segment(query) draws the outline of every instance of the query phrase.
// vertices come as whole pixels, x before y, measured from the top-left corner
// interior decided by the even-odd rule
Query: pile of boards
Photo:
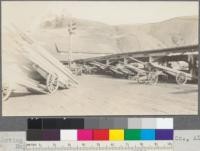
[[[64,89],[69,88],[78,84],[73,74],[67,67],[62,64],[55,58],[37,42],[32,39],[26,34],[17,28],[17,27],[13,25],[11,26],[3,28],[2,41],[2,91],[2,96],[3,100],[8,99],[11,93],[16,90],[20,87],[26,88],[29,92],[46,93],[52,93],[60,88]]]

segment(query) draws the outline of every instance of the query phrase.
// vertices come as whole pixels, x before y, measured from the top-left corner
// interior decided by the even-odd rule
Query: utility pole
[[[73,19],[71,19],[69,24],[68,25],[69,40],[69,44],[68,57],[68,61],[69,69],[71,67],[72,55],[72,35],[75,34],[75,30],[77,29],[76,24]]]

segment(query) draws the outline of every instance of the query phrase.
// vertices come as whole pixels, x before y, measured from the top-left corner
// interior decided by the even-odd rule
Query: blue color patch
[[[155,140],[155,129],[142,129],[141,132],[141,140]]]

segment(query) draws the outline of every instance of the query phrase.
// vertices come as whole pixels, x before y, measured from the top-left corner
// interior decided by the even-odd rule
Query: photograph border
[[[48,117],[48,118],[52,117],[56,118],[69,117],[79,117],[84,118],[91,117],[95,118],[104,117],[141,117],[139,118],[146,117],[154,117],[152,118],[159,117],[196,117],[200,115],[200,99],[199,101],[200,96],[200,92],[199,88],[200,82],[200,75],[198,74],[198,114],[192,115],[183,114],[177,115],[170,114],[164,115],[87,115],[78,115],[74,116],[70,115],[56,116],[33,116],[3,116],[2,113],[2,106],[3,108],[2,101],[2,96],[1,94],[0,110],[0,114],[3,118],[7,118],[9,121],[9,118],[15,118],[26,119],[32,117],[37,117],[39,118],[44,117]],[[186,2],[184,1],[191,2],[198,2],[198,4],[200,4],[199,0],[124,0],[127,1],[164,1],[173,1]],[[8,2],[24,1],[28,2],[29,0],[3,0],[1,2],[7,1]],[[98,1],[96,0],[57,0],[60,1]],[[2,72],[2,57],[1,53],[2,49],[1,41],[0,44],[1,49],[0,53],[1,57],[0,56],[1,66],[0,68],[2,74]],[[123,1],[121,0],[100,0],[97,2],[105,1],[109,1],[113,2],[118,1]],[[198,34],[198,51],[200,52],[200,47],[199,48],[200,38],[200,34]],[[30,0],[31,1],[56,1],[54,0]],[[0,83],[2,88],[2,75],[1,73],[1,75],[0,78]],[[200,31],[200,26],[198,21],[198,31]],[[198,52],[198,57],[200,63],[200,53],[199,53]],[[2,27],[2,21],[0,18],[0,26]],[[198,65],[198,72],[199,74],[200,72],[200,68]],[[198,7],[199,14],[200,16],[200,10]],[[0,3],[0,7],[2,8],[2,5]],[[2,9],[0,14],[2,15]],[[0,117],[0,121],[1,123],[1,119]],[[0,41],[1,39],[2,37],[1,36]],[[199,16],[198,17],[200,20]],[[0,29],[2,30],[2,28]],[[2,19],[2,16],[1,17]],[[1,33],[2,35],[2,32]]]

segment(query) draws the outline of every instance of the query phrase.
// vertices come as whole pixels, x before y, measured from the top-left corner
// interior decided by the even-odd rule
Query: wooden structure
[[[3,100],[6,100],[14,89],[13,85],[19,85],[26,88],[30,91],[35,91],[43,93],[53,93],[59,88],[68,88],[74,85],[78,84],[78,83],[75,78],[71,71],[61,63],[43,48],[32,39],[17,28],[14,26],[8,31],[13,33],[11,34],[14,35],[11,40],[15,41],[16,45],[16,46],[15,50],[20,52],[21,55],[28,60],[28,64],[24,64],[23,66],[27,68],[26,72],[35,72],[43,78],[41,80],[35,79],[34,80],[34,75],[31,80],[31,78],[27,76],[19,79],[15,81],[10,82],[8,78],[4,78],[3,93]]]
[[[184,84],[188,81],[186,80],[192,80],[192,75],[188,73],[178,70],[174,69],[164,66],[153,63],[150,63],[150,64],[152,67],[162,71],[175,77],[176,79],[177,84]]]
[[[137,77],[139,77],[143,76],[148,81],[153,81],[149,83],[157,83],[158,79],[158,76],[162,74],[163,75],[168,74],[176,77],[176,80],[178,84],[185,84],[188,80],[197,79],[198,53],[198,45],[188,45],[190,46],[185,46],[179,47],[169,48],[153,50],[140,51],[136,52],[131,52],[115,54],[98,57],[74,60],[73,62],[77,63],[78,64],[93,65],[101,69],[101,70],[110,69],[111,71],[116,73],[120,75],[124,75],[128,73],[126,69],[130,70],[129,74],[137,73],[135,74],[137,78],[137,79],[141,79]],[[176,69],[171,68],[167,66],[168,62],[172,62],[172,61],[176,62],[181,61],[188,63],[188,71],[180,71]],[[146,68],[142,69],[131,65],[133,63],[142,64],[143,66],[147,65],[148,68]],[[125,68],[117,68],[117,63],[122,63],[124,67]],[[150,71],[153,69],[157,71],[155,72]]]
[[[87,63],[93,61],[101,61],[99,62],[106,61],[104,62],[108,61],[121,60],[126,61],[127,58],[132,57],[136,58],[145,62],[146,61],[152,61],[156,59],[159,59],[163,61],[184,61],[188,61],[188,59],[198,55],[198,45],[191,45],[189,46],[185,46],[170,48],[159,49],[153,50],[137,51],[133,52],[121,53],[109,55],[98,57],[88,58],[84,59],[80,59],[74,60],[74,62],[81,63]]]

